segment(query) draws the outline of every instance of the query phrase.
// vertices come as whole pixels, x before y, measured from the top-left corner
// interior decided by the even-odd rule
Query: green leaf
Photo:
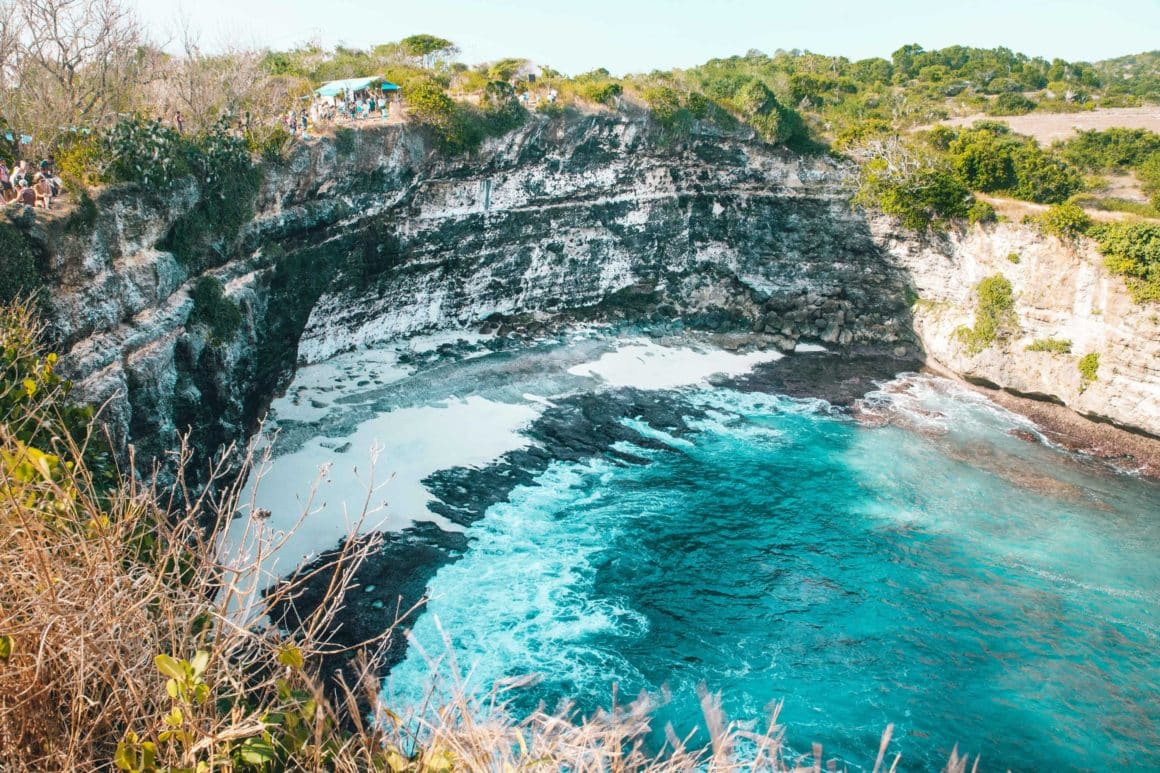
[[[292,645],[285,645],[279,649],[277,657],[279,663],[292,669],[297,670],[304,668],[304,658],[299,648]]]
[[[167,655],[162,654],[155,657],[155,663],[157,667],[162,674],[175,680],[184,680],[186,676],[186,672],[179,661]]]
[[[209,653],[200,649],[192,659],[191,664],[194,676],[199,676],[205,672],[209,662]]]
[[[13,650],[13,640],[11,636],[5,635],[0,636],[0,660],[6,660],[10,658]]]
[[[266,739],[256,737],[245,740],[240,748],[240,757],[243,762],[253,765],[264,765],[275,761],[275,749]]]
[[[127,740],[121,740],[117,745],[113,760],[115,765],[119,770],[126,771],[133,771],[135,766],[136,756],[132,748],[134,744],[130,744]]]

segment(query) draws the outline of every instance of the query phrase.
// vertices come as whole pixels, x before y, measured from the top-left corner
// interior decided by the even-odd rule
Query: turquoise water
[[[657,728],[670,722],[681,736],[701,724],[697,685],[722,693],[724,710],[734,719],[763,720],[771,703],[782,699],[788,744],[802,753],[819,741],[826,757],[872,766],[883,727],[895,723],[892,751],[902,754],[902,770],[934,769],[953,748],[982,756],[981,770],[1090,769],[1116,765],[1160,769],[1160,658],[1157,612],[1160,595],[1160,487],[1009,434],[1026,423],[938,380],[918,378],[874,397],[887,426],[869,426],[831,411],[824,403],[703,388],[672,392],[694,412],[707,412],[686,438],[670,438],[640,422],[635,430],[668,443],[665,450],[637,451],[652,463],[626,467],[606,460],[553,465],[531,485],[520,487],[468,531],[475,541],[463,559],[440,570],[428,589],[433,600],[414,628],[415,644],[384,686],[393,705],[422,698],[432,680],[432,657],[452,652],[459,671],[480,691],[502,678],[536,674],[540,681],[515,693],[514,712],[572,697],[585,713],[609,704],[614,683],[623,701],[642,692],[670,698],[658,710]]]

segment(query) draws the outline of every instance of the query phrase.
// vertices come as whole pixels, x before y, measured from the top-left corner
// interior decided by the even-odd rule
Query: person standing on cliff
[[[177,111],[174,117],[174,122],[176,127],[179,134],[184,134],[184,120],[182,115],[180,111]]]

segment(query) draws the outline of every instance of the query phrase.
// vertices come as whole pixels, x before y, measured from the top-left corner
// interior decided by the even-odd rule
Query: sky
[[[907,42],[934,48],[955,44],[989,47],[1004,46],[1033,55],[1089,61],[1160,48],[1160,0],[791,0],[518,0],[174,0],[127,0],[159,40],[175,40],[182,18],[197,32],[204,47],[211,49],[229,45],[287,48],[309,40],[359,47],[397,40],[415,33],[429,33],[453,40],[461,47],[463,62],[476,63],[508,56],[523,56],[571,75],[604,66],[615,74],[692,66],[713,58],[757,50],[798,49],[857,58],[885,56]]]

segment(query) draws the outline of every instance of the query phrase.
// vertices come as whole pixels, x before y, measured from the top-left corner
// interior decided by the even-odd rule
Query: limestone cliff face
[[[889,223],[880,219],[872,225],[876,236],[896,264],[906,270],[920,299],[914,306],[914,329],[920,336],[927,358],[972,381],[1018,394],[1060,403],[1089,418],[1160,436],[1160,306],[1136,304],[1126,292],[1123,280],[1107,272],[1093,242],[1084,238],[1071,243],[1044,236],[1033,227],[1004,223],[964,228],[923,239],[894,232]],[[1012,283],[1019,331],[995,346],[971,356],[954,336],[957,327],[973,325],[976,300],[973,289],[983,278],[1000,273]],[[1034,341],[1048,338],[1067,340],[1073,345],[1071,355],[1026,351]],[[1087,353],[1099,354],[1098,380],[1085,385],[1077,361]]]
[[[643,121],[604,115],[547,120],[540,118],[469,157],[449,159],[432,150],[420,132],[403,128],[355,132],[352,143],[321,139],[298,147],[284,165],[267,168],[254,222],[192,270],[158,247],[174,220],[196,203],[199,194],[192,182],[159,196],[125,187],[102,192],[90,224],[48,227],[36,233],[51,261],[50,317],[66,365],[85,399],[107,403],[106,418],[120,445],[135,444],[142,469],[176,447],[178,432],[190,431],[202,453],[245,437],[299,359],[315,361],[352,347],[432,329],[536,330],[543,325],[574,320],[668,322],[739,335],[754,345],[790,348],[800,342],[819,342],[836,349],[920,356],[922,348],[957,372],[1013,390],[1047,396],[1130,427],[1159,434],[1155,313],[1131,304],[1118,280],[1103,275],[1097,257],[1010,225],[918,239],[850,210],[846,166],[827,157],[803,157],[738,136],[706,135],[670,142]],[[1027,337],[1069,337],[1079,352],[1101,352],[1100,380],[1080,394],[1074,359],[1027,353],[1018,344],[968,359],[957,350],[951,331],[970,319],[970,290],[980,277],[1002,270],[1015,284]],[[214,341],[203,327],[189,324],[191,285],[204,272],[219,278],[243,312],[243,326],[229,341]],[[912,319],[909,286],[922,297]],[[1018,266],[1005,260],[1013,250],[1022,256]]]

